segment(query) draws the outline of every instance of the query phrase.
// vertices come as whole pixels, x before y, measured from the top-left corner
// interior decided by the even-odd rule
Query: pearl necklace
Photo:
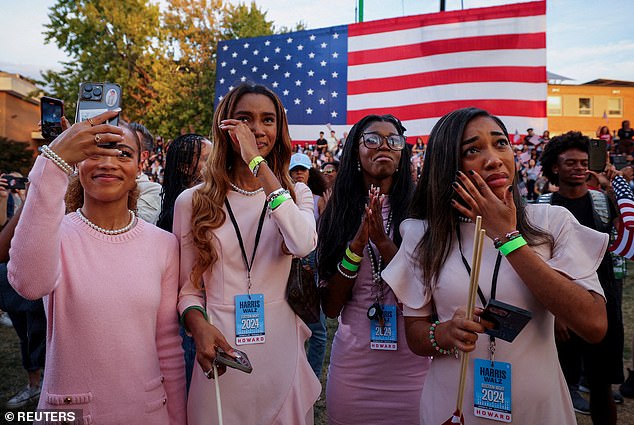
[[[254,191],[248,191],[241,188],[230,182],[230,185],[232,189],[236,192],[246,196],[253,196],[263,191],[263,186],[258,189]]]
[[[467,223],[472,223],[472,220],[470,218],[462,216],[460,216],[458,217],[460,222]]]
[[[128,210],[130,217],[130,221],[125,227],[118,229],[109,230],[96,225],[83,215],[81,208],[77,208],[76,212],[81,220],[93,229],[101,233],[108,235],[118,235],[126,232],[130,230],[134,225],[136,221],[136,215],[132,210]]]

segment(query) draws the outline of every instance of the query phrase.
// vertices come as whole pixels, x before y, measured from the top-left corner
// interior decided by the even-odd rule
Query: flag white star
[[[313,95],[314,91],[313,89],[308,89],[307,92],[308,95]]]
[[[302,68],[303,64],[302,62],[298,62],[296,65],[297,68]]]
[[[321,66],[324,67],[325,67],[327,63],[326,61],[322,60],[320,63]]]
[[[232,55],[233,58],[235,58],[239,55],[235,52],[233,52]]]
[[[265,73],[266,74],[262,74],[261,79],[266,80],[268,77],[269,76]]]
[[[284,90],[283,93],[284,96],[287,96],[289,94],[289,90]]]
[[[290,72],[285,72],[284,75],[287,79],[288,78],[290,77]]]
[[[253,51],[253,55],[256,55],[256,57],[259,53],[259,49],[258,51],[257,49]]]
[[[249,43],[245,43],[243,46],[245,49],[249,47]]]
[[[291,59],[291,55],[287,54],[285,57],[285,58],[287,61]]]
[[[332,111],[331,113],[331,117],[336,118],[338,115],[339,114],[335,111]]]
[[[288,44],[292,43],[293,40],[290,36],[287,40],[287,42]]]
[[[226,79],[222,78],[219,80],[220,84],[224,84],[225,80]]]
[[[271,44],[269,40],[266,40],[264,44],[266,45],[264,46],[269,46]]]
[[[302,83],[301,80],[296,80],[295,83],[295,85],[299,87],[299,85],[300,87]]]
[[[338,56],[339,56],[337,52],[334,52],[332,55],[333,58],[338,58]]]
[[[326,85],[326,80],[322,79],[320,81],[320,85]]]
[[[299,98],[295,98],[294,100],[294,104],[297,105],[298,105],[302,102],[301,101]]]
[[[220,101],[222,101],[223,97],[224,96],[219,96],[218,99]]]
[[[314,41],[316,38],[314,34],[309,37],[311,41]]]
[[[327,43],[323,42],[321,44],[321,48],[325,48],[327,47]]]
[[[307,108],[306,111],[307,114],[312,114],[313,110],[311,108]]]
[[[248,61],[247,59],[243,59],[242,62],[243,65],[245,65],[249,62]]]
[[[245,82],[247,78],[244,76],[243,76],[240,78],[241,82]]]
[[[288,109],[286,108],[284,108],[285,114],[288,114]]]
[[[221,61],[221,66],[224,67],[226,66],[226,62],[224,60],[222,63]]]
[[[300,44],[300,45],[297,46],[298,51],[302,51],[304,47],[304,46]]]
[[[269,63],[269,57],[267,56],[263,58],[263,62],[267,63],[268,61]]]
[[[273,82],[272,85],[272,87],[277,88],[279,85],[279,83],[277,82]]]
[[[338,33],[334,33],[333,35],[333,39],[337,39],[339,38],[339,34]]]
[[[280,53],[281,49],[278,47],[277,47],[274,49],[275,53]]]
[[[334,72],[331,74],[333,78],[337,78],[338,77],[338,73],[336,72]]]
[[[253,66],[251,69],[253,73],[257,72],[257,68],[258,70],[257,66]]]
[[[319,102],[321,105],[325,104],[326,100],[324,98],[321,98],[320,97]]]
[[[316,56],[315,55],[312,51],[310,54],[309,52],[309,58],[312,59]]]
[[[236,71],[233,67],[230,71],[230,72],[232,75],[236,73]]]
[[[235,87],[231,86],[228,88],[228,91],[234,90],[232,89]]]
[[[308,73],[308,74],[310,77],[314,76],[314,71],[310,70]]]
[[[338,94],[336,91],[332,91],[334,92],[331,92],[331,96],[334,98],[337,98]]]
[[[228,49],[228,45],[224,45],[222,49],[224,50],[222,51],[227,51]]]
[[[273,66],[274,70],[278,70],[279,69],[279,65],[277,64],[276,64]]]

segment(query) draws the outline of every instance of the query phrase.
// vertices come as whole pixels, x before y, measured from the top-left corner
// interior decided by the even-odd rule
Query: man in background
[[[137,178],[137,183],[140,193],[137,203],[137,214],[144,220],[152,224],[156,224],[161,208],[161,185],[157,183],[150,181],[148,176],[142,172]],[[141,163],[145,162],[149,157],[154,148],[154,137],[144,125],[136,122],[131,122],[130,127],[135,131],[141,142]]]

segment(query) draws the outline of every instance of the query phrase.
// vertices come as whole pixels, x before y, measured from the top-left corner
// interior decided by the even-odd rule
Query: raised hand
[[[248,125],[243,121],[235,119],[225,119],[227,120],[222,120],[219,126],[221,130],[228,131],[230,137],[233,143],[239,147],[241,156],[244,162],[248,165],[253,158],[260,155],[255,135]]]

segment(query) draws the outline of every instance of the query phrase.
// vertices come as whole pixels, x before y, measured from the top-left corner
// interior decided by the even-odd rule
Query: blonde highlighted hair
[[[272,150],[266,158],[268,165],[283,187],[289,190],[295,200],[292,181],[288,171],[292,149],[291,139],[288,130],[288,123],[282,102],[271,90],[261,85],[245,83],[236,87],[225,96],[219,104],[214,114],[212,126],[212,149],[203,171],[203,184],[193,194],[191,224],[192,240],[197,252],[196,260],[190,275],[191,280],[195,287],[201,288],[202,274],[218,260],[218,253],[213,245],[214,231],[224,224],[226,217],[223,207],[230,185],[229,171],[233,163],[235,154],[232,149],[232,143],[227,132],[221,130],[219,126],[221,121],[232,117],[237,103],[245,94],[257,94],[267,96],[275,105],[277,127],[275,143]]]

